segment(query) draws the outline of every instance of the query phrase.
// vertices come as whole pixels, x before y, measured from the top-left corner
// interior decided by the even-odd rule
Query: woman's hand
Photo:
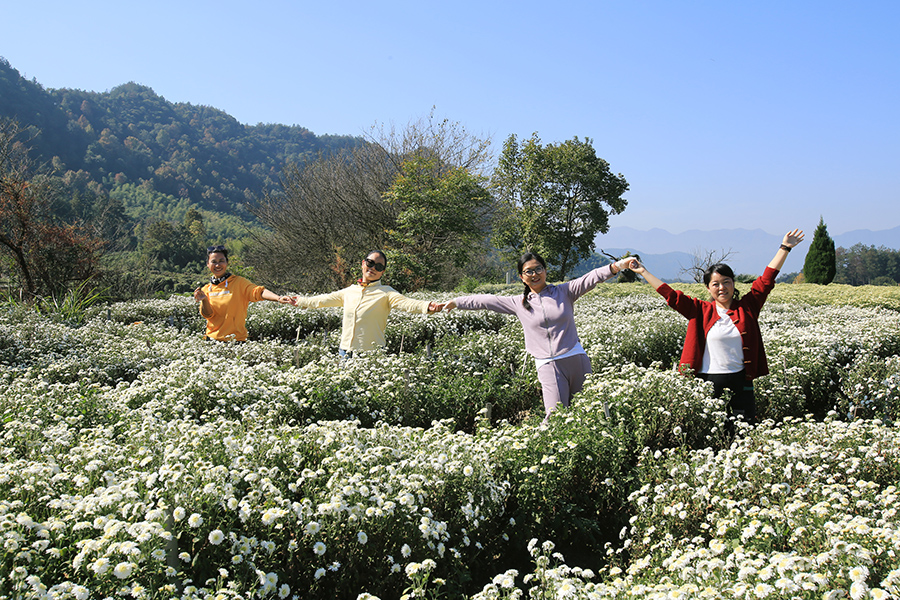
[[[784,235],[782,243],[785,246],[792,248],[798,245],[804,238],[804,231],[796,229]]]
[[[430,302],[428,308],[428,314],[432,314],[440,312],[446,305],[434,302]]]
[[[449,312],[457,307],[457,305],[452,300],[443,304],[443,310],[445,310]]]
[[[195,289],[193,295],[195,302],[201,302],[208,297],[206,295],[203,291],[202,286]]]
[[[780,271],[784,264],[790,250],[802,241],[804,237],[803,230],[795,229],[785,234],[783,238],[782,243],[775,255],[768,265],[769,268]]]

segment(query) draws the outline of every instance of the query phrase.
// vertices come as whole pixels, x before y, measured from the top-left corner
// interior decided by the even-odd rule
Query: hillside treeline
[[[35,81],[26,80],[4,59],[0,58],[0,117],[12,118],[38,133],[30,143],[36,158],[52,164],[56,173],[77,181],[85,179],[98,183],[108,193],[127,182],[160,194],[190,201],[203,209],[249,217],[242,205],[268,187],[278,184],[280,169],[287,163],[301,163],[320,153],[355,146],[360,140],[347,136],[318,136],[303,127],[274,124],[243,125],[223,111],[207,106],[170,102],[145,86],[129,82],[105,92],[89,92],[72,89],[46,89]]]
[[[857,286],[864,285],[897,285],[900,280],[900,250],[882,247],[868,246],[861,244],[856,244],[847,249],[842,247],[836,248],[836,274],[834,282]]]
[[[54,237],[47,246],[22,232],[23,222],[6,218],[17,211],[7,206],[4,237],[13,241],[3,245],[9,254],[0,267],[0,281],[16,289],[14,264],[29,254],[36,270],[32,293],[56,295],[73,282],[50,268],[53,256],[71,252],[70,242],[91,253],[78,263],[97,267],[72,271],[72,264],[62,260],[59,270],[77,279],[87,271],[104,275],[100,285],[111,297],[125,298],[184,290],[195,284],[202,269],[203,248],[209,243],[226,243],[239,252],[261,228],[255,216],[246,208],[249,203],[280,183],[280,171],[287,164],[300,164],[323,153],[341,153],[362,143],[360,139],[348,136],[317,136],[304,127],[273,124],[242,125],[220,109],[168,101],[148,88],[131,82],[104,92],[45,88],[36,81],[26,79],[0,56],[0,119],[16,125],[3,131],[16,137],[5,147],[16,155],[19,183],[30,183],[29,223],[42,223],[44,236]],[[42,198],[34,204],[38,190]]]

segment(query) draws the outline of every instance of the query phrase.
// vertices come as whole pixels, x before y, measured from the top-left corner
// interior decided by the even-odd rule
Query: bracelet
[[[793,247],[788,246],[784,244],[780,244],[780,249],[787,251],[785,252],[790,252],[792,248]]]

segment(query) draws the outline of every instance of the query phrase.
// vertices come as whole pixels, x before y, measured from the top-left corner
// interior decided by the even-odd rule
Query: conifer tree
[[[832,282],[836,273],[836,254],[834,241],[829,235],[823,219],[820,215],[820,222],[815,231],[811,245],[805,259],[803,272],[806,282],[810,283],[825,284]]]

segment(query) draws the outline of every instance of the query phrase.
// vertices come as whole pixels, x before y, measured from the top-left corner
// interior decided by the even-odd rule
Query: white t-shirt
[[[704,352],[701,373],[713,374],[736,373],[744,369],[744,359],[741,335],[725,309],[717,306],[719,318],[708,333]]]

